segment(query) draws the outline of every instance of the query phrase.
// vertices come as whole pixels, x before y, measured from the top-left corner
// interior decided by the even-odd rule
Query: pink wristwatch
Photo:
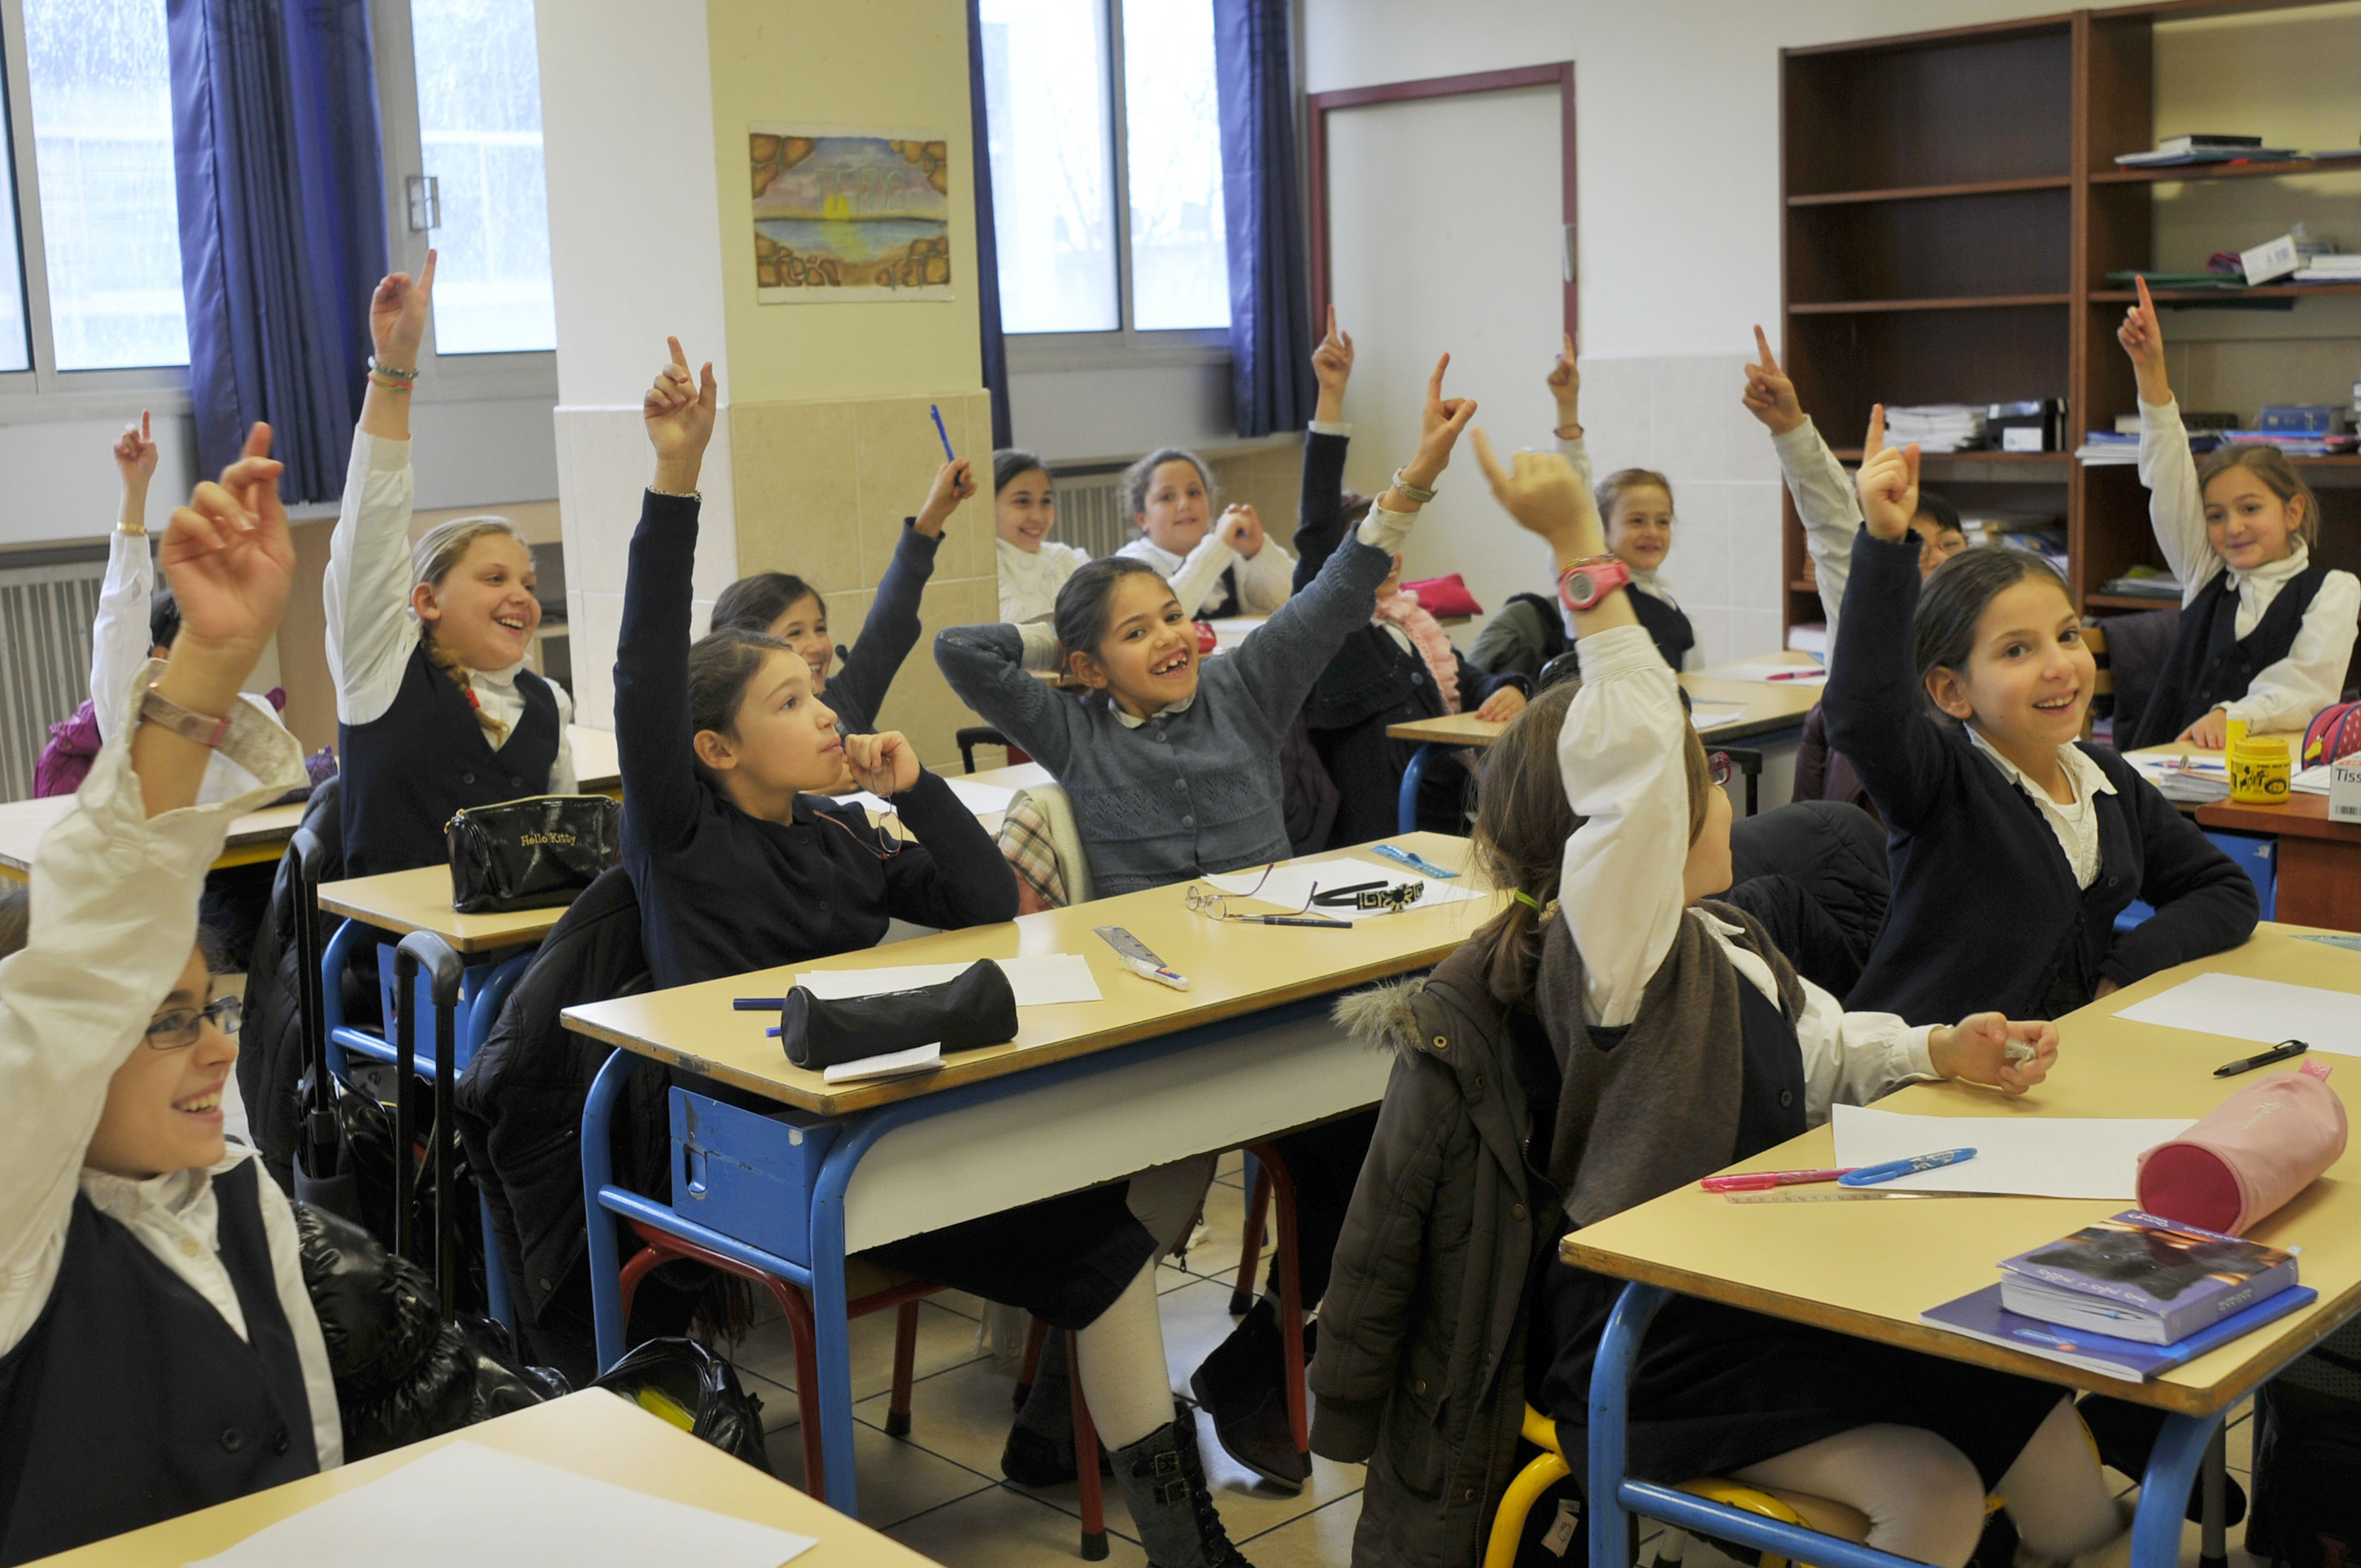
[[[1598,555],[1578,561],[1566,567],[1559,576],[1559,597],[1568,609],[1584,613],[1596,608],[1610,593],[1631,583],[1632,575],[1627,565],[1611,555]]]

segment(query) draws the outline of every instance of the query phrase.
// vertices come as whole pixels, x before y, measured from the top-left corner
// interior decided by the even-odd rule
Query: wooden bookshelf
[[[1785,359],[1803,403],[1845,461],[1854,462],[1872,403],[1995,402],[2064,398],[2068,452],[1928,455],[1926,477],[1959,507],[2054,510],[2068,530],[2070,590],[2086,611],[2154,609],[2159,600],[2100,593],[2099,585],[2137,564],[2160,565],[2148,527],[2146,493],[2132,465],[2081,465],[2070,448],[2136,404],[2130,366],[2113,337],[2129,292],[2108,284],[2107,273],[2154,266],[2156,188],[2175,182],[2361,176],[2361,160],[2266,162],[2123,170],[2113,159],[2154,145],[2156,25],[2194,18],[2301,10],[2327,0],[2168,0],[1781,52],[1782,276]],[[2295,460],[2322,496],[2322,557],[2334,565],[2361,569],[2361,455]],[[1821,620],[1799,521],[1785,499],[1786,624]],[[2195,306],[2224,300],[2291,300],[2361,293],[2361,283],[2155,291],[2159,304]]]

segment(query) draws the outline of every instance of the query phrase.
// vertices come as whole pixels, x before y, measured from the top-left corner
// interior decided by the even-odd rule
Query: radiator
[[[1111,554],[1139,536],[1138,528],[1122,508],[1119,493],[1122,468],[1104,466],[1053,469],[1055,512],[1051,538],[1082,549],[1094,560]]]
[[[88,696],[93,626],[104,568],[104,559],[0,570],[0,800],[20,800],[32,795],[36,759],[49,740],[49,725],[69,718]]]

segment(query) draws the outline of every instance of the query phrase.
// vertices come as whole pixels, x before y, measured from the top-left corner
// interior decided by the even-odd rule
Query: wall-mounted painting
[[[755,124],[750,126],[750,160],[758,300],[763,303],[844,302],[948,299],[952,296],[949,234],[949,172],[946,141],[940,133]]]

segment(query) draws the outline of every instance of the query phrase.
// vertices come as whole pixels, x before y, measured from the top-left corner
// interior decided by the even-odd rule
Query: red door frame
[[[1306,137],[1309,171],[1310,245],[1313,323],[1324,323],[1331,298],[1327,115],[1331,111],[1373,104],[1457,96],[1519,88],[1555,85],[1560,93],[1562,159],[1562,218],[1568,261],[1578,261],[1573,251],[1577,216],[1577,179],[1574,61],[1569,61],[1387,83],[1308,94]],[[1564,286],[1564,330],[1578,341],[1578,267],[1569,266]]]

